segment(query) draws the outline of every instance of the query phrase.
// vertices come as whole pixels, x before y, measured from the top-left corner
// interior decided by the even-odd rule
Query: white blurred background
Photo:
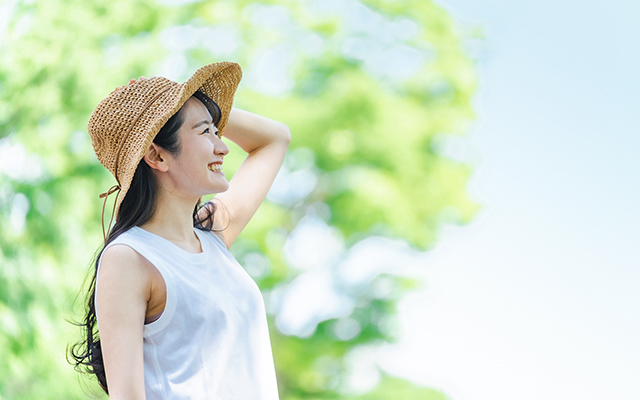
[[[470,191],[485,207],[470,226],[446,229],[437,247],[424,256],[426,290],[409,295],[400,306],[405,339],[378,354],[378,362],[385,370],[442,390],[454,400],[599,399],[640,399],[640,254],[639,250],[640,200],[640,2],[613,0],[607,3],[545,0],[535,2],[439,0],[464,30],[481,25],[487,37],[479,43],[468,43],[478,62],[480,86],[475,105],[479,117],[468,139],[449,143],[449,155],[475,164]]]

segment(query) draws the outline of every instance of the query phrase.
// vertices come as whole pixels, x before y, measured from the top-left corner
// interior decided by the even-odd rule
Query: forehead
[[[204,120],[209,120],[207,121],[212,122],[212,118],[208,110],[203,103],[196,98],[191,96],[185,103],[183,107],[184,119],[184,124],[189,128],[193,127],[197,123]]]

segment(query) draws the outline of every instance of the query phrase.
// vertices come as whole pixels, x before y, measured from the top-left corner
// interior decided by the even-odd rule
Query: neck
[[[200,253],[201,249],[199,241],[193,230],[193,211],[198,199],[189,199],[180,197],[170,193],[164,193],[160,190],[155,212],[149,221],[139,227],[164,238],[184,249],[190,252]]]

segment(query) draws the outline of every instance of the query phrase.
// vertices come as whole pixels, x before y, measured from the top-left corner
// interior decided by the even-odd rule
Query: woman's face
[[[200,197],[207,194],[223,192],[229,188],[229,184],[224,174],[221,170],[223,158],[229,152],[229,148],[218,136],[218,131],[207,108],[196,97],[191,97],[183,106],[183,113],[184,121],[178,132],[181,150],[176,156],[172,156],[168,158],[169,167],[167,177],[170,183],[172,190],[176,190],[181,197]]]

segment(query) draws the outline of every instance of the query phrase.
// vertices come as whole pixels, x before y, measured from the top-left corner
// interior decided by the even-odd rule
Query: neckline
[[[204,262],[209,251],[209,244],[202,234],[197,228],[193,228],[194,232],[199,240],[202,251],[198,253],[192,253],[184,249],[170,241],[154,233],[145,230],[136,225],[132,229],[151,240],[158,241],[166,248],[179,256],[188,259],[189,261],[199,263]]]

